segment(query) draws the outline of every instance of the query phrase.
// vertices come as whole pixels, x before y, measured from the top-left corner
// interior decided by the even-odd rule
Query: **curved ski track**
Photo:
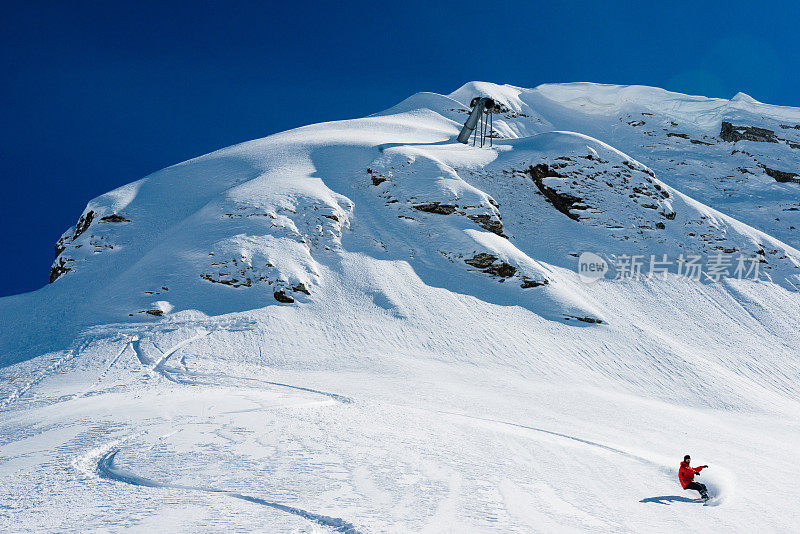
[[[155,488],[167,488],[196,491],[223,495],[268,507],[300,517],[329,528],[336,532],[347,534],[360,534],[354,525],[342,519],[315,513],[252,496],[220,489],[197,486],[189,486],[165,483],[160,482],[130,473],[115,467],[114,462],[116,455],[120,452],[120,448],[112,448],[98,460],[96,471],[99,476],[104,479],[136,486]]]

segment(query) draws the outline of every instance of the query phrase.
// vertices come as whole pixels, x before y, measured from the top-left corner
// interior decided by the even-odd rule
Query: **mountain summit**
[[[799,262],[795,248],[800,220],[796,194],[800,156],[800,111],[764,105],[741,93],[729,101],[682,95],[648,87],[581,84],[544,85],[531,90],[472,81],[448,96],[420,93],[373,117],[311,126],[228,148],[169,168],[94,199],[58,243],[47,292],[78,292],[93,318],[119,321],[145,313],[158,316],[194,309],[212,315],[262,307],[270,295],[280,303],[322,300],[332,269],[341,275],[340,259],[356,255],[359,262],[405,264],[429,286],[443,287],[493,301],[523,305],[548,318],[598,314],[556,268],[575,269],[575,253],[586,250],[648,254],[732,251],[761,256],[769,279],[793,288]],[[486,94],[498,103],[491,150],[477,150],[451,142],[467,113],[471,99]]]

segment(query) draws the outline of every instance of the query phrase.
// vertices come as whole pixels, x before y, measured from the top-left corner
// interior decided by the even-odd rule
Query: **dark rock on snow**
[[[120,215],[116,214],[105,216],[100,219],[101,222],[113,223],[130,222],[130,220]]]
[[[775,135],[774,131],[762,128],[750,126],[735,126],[728,122],[722,121],[720,136],[724,141],[731,142],[735,142],[745,140],[757,142],[764,142],[777,143],[778,141]]]
[[[72,239],[75,239],[85,232],[91,224],[94,218],[94,211],[90,211],[85,214],[81,216],[77,224],[76,225],[76,229]]]
[[[503,233],[503,226],[501,221],[485,214],[480,214],[476,215],[469,215],[468,218],[475,222],[483,228],[496,234],[502,237],[506,237]]]
[[[49,278],[49,283],[56,281],[60,276],[72,270],[67,266],[67,262],[62,258],[52,265]]]
[[[471,258],[464,260],[468,265],[475,267],[490,275],[506,278],[512,276],[516,273],[517,268],[505,262],[494,263],[498,260],[497,256],[486,253],[480,253]]]
[[[445,204],[441,204],[437,202],[423,204],[415,205],[414,204],[413,208],[424,212],[440,214],[445,215],[450,215],[456,211],[456,206],[452,205]]]
[[[468,265],[478,268],[483,269],[487,267],[497,260],[497,256],[491,254],[485,253],[479,253],[472,258],[464,260]]]
[[[790,182],[795,183],[800,183],[800,179],[796,178],[799,176],[798,173],[789,172],[772,169],[762,164],[761,166],[767,175],[775,179],[777,182],[784,183]]]
[[[553,170],[546,164],[537,164],[536,166],[532,166],[527,170],[539,190],[553,205],[556,209],[574,220],[579,220],[579,216],[571,212],[575,204],[582,203],[582,199],[565,193],[561,193],[543,183],[543,179],[549,177],[563,177]]]
[[[295,301],[294,298],[289,295],[287,295],[285,291],[281,290],[279,291],[275,291],[273,295],[275,299],[279,302],[284,303],[292,303]]]

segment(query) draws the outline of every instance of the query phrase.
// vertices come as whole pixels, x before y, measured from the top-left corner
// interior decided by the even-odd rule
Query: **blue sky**
[[[46,283],[56,239],[76,221],[89,199],[161,168],[227,145],[310,123],[361,116],[384,109],[418,91],[450,92],[471,79],[532,87],[545,82],[587,81],[652,85],[682,92],[729,98],[740,90],[764,102],[800,106],[800,42],[797,38],[800,4],[793,2],[642,2],[640,7],[630,7],[633,2],[330,2],[247,3],[93,2],[33,3],[5,8],[0,26],[0,65],[2,76],[0,115],[0,296],[35,290]]]

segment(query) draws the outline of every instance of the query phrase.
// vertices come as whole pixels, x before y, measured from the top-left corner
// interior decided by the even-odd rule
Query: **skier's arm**
[[[703,469],[708,467],[707,465],[703,465],[696,468],[693,468],[695,473],[700,473]]]

